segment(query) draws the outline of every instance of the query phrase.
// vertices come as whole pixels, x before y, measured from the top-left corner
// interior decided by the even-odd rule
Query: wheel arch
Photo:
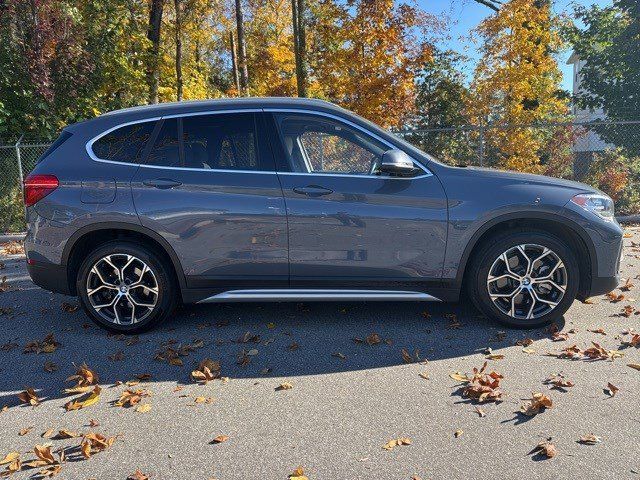
[[[473,235],[465,248],[456,277],[456,282],[462,290],[469,273],[468,267],[472,262],[475,254],[479,251],[481,246],[496,235],[507,231],[525,228],[547,232],[569,241],[571,247],[576,250],[576,257],[578,261],[580,273],[580,283],[578,291],[578,298],[584,298],[585,292],[589,292],[593,272],[597,270],[597,259],[594,245],[586,232],[576,223],[565,217],[548,213],[531,212],[519,213],[501,215],[490,220],[483,224]]]
[[[72,295],[76,294],[75,281],[84,253],[102,244],[112,240],[132,240],[152,248],[160,255],[169,261],[181,290],[186,289],[186,283],[182,266],[177,255],[169,243],[157,233],[140,225],[123,222],[102,222],[83,227],[74,233],[66,243],[62,256],[62,264],[66,265],[69,288]]]

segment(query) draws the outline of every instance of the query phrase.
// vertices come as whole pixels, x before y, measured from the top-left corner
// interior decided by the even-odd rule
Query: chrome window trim
[[[298,108],[248,108],[244,109],[231,109],[190,112],[140,119],[115,125],[92,138],[86,143],[85,149],[89,157],[94,161],[102,163],[171,170],[197,171],[201,172],[238,173],[242,174],[251,173],[256,174],[306,176],[327,176],[347,178],[368,178],[402,180],[416,180],[434,175],[425,166],[411,157],[413,162],[419,169],[423,170],[424,174],[411,177],[395,177],[365,174],[352,174],[305,172],[287,172],[221,169],[211,169],[146,165],[141,163],[130,163],[107,160],[98,158],[93,152],[92,147],[97,140],[119,128],[135,124],[150,122],[173,118],[181,118],[202,115],[210,115],[236,113],[259,113],[264,112],[299,113],[315,115],[330,118],[350,126],[372,137],[392,149],[396,149],[397,147],[371,131],[340,116],[320,111]]]
[[[276,174],[275,170],[271,171],[238,170],[220,169],[213,169],[160,166],[148,165],[140,163],[130,163],[107,160],[97,157],[93,152],[92,147],[94,143],[104,136],[119,128],[135,124],[150,122],[156,122],[160,120],[175,118],[179,118],[202,115],[228,114],[231,113],[261,113],[263,109],[250,108],[245,109],[230,109],[207,111],[190,112],[140,119],[119,124],[104,131],[92,138],[86,143],[85,149],[90,158],[94,161],[104,163],[120,165],[128,165],[146,168],[154,168],[170,170],[181,170],[206,172],[239,173]]]
[[[119,124],[104,131],[89,140],[85,145],[85,149],[90,158],[94,161],[104,163],[122,165],[138,166],[138,163],[130,163],[114,161],[99,158],[93,153],[92,147],[95,142],[112,132],[120,128],[135,124],[159,121],[162,117],[152,117],[123,123]]]
[[[372,137],[385,145],[391,149],[398,149],[397,147],[378,135],[363,127],[340,116],[324,112],[314,110],[293,108],[264,108],[262,111],[272,113],[301,113],[322,116],[336,120],[352,127]],[[394,177],[377,175],[363,174],[349,174],[331,173],[309,172],[278,172],[279,175],[321,175],[351,178],[371,178],[401,180],[413,180],[428,177],[434,175],[425,166],[410,156],[411,159],[415,166],[423,171],[424,174],[411,177]]]

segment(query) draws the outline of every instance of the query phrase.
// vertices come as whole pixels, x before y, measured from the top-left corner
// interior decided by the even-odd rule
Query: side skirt
[[[296,301],[335,301],[339,300],[346,301],[442,301],[438,298],[422,292],[408,291],[366,290],[349,290],[313,289],[252,289],[250,290],[233,290],[224,292],[202,299],[196,303],[239,302]]]

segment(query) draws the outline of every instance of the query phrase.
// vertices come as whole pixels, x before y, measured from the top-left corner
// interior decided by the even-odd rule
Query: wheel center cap
[[[528,286],[532,283],[531,282],[530,278],[526,277],[523,280],[522,278],[522,282],[521,282],[523,286]]]
[[[120,293],[125,294],[128,292],[128,286],[124,285],[120,285],[119,289]]]

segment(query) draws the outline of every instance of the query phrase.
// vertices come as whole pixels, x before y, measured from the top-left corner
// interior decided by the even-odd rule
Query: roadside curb
[[[2,243],[14,241],[20,241],[24,240],[25,234],[26,233],[7,233],[5,234],[0,234],[0,243]]]

